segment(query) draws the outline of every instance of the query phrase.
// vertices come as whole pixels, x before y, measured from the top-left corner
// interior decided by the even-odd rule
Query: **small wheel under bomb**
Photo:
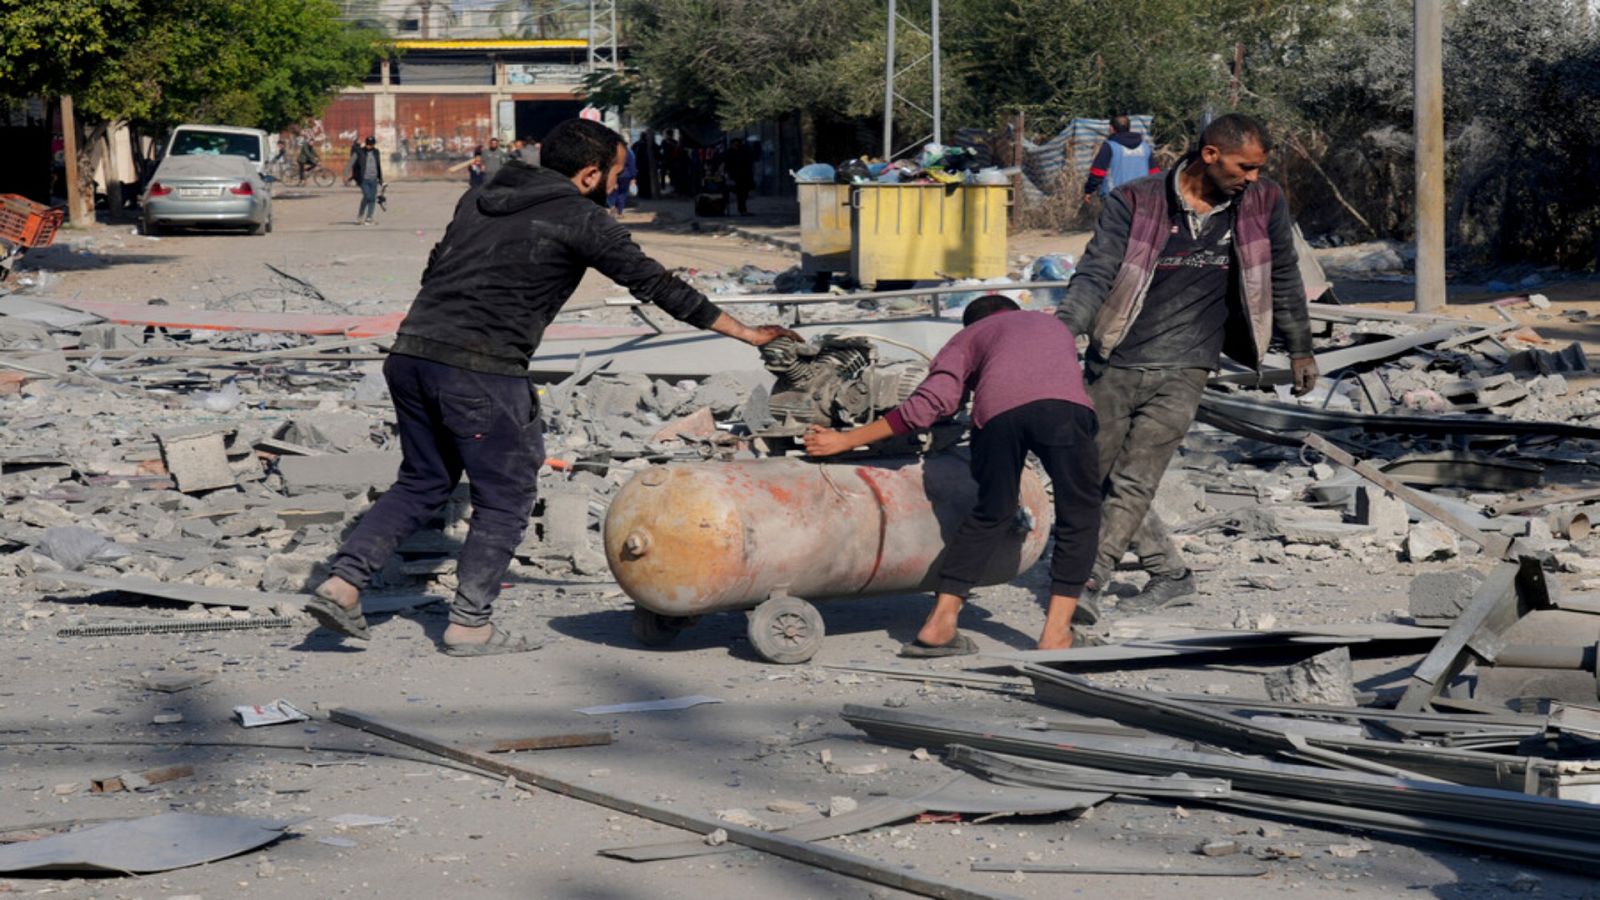
[[[770,662],[781,664],[798,664],[810,660],[820,649],[825,633],[824,623],[819,611],[812,603],[791,596],[774,595],[748,612],[748,638],[759,655]]]
[[[631,627],[633,636],[643,645],[649,647],[665,646],[673,642],[683,630],[691,626],[698,620],[698,616],[680,617],[664,615],[638,606],[634,606]]]

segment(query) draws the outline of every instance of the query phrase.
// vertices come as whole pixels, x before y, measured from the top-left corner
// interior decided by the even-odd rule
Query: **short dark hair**
[[[1110,123],[1111,131],[1115,133],[1129,132],[1132,126],[1130,118],[1126,115],[1119,115],[1111,116]]]
[[[1020,310],[1020,306],[1015,301],[1001,294],[987,294],[972,301],[967,305],[963,313],[963,326],[969,326],[995,313],[1010,310]]]
[[[1256,143],[1265,153],[1273,150],[1273,143],[1265,125],[1253,117],[1240,113],[1230,113],[1219,117],[1206,126],[1200,137],[1200,146],[1216,146],[1223,151],[1234,151],[1240,149],[1248,143]]]
[[[540,165],[569,178],[588,166],[596,166],[604,172],[608,170],[615,160],[617,148],[625,143],[623,138],[615,131],[597,122],[585,119],[570,119],[558,123],[544,138]]]

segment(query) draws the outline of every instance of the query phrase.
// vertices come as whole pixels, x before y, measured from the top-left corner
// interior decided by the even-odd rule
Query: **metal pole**
[[[1419,312],[1437,311],[1445,307],[1445,205],[1442,58],[1442,13],[1440,0],[1414,0],[1415,42],[1415,99],[1414,130],[1415,134],[1416,284],[1415,310]]]
[[[941,95],[942,91],[940,37],[940,7],[939,0],[931,0],[931,47],[933,143],[942,143]]]
[[[895,97],[896,20],[897,16],[896,0],[888,0],[888,12],[886,46],[886,64],[885,105],[883,117],[883,156],[886,161],[891,159],[894,151],[893,142],[893,108]]]

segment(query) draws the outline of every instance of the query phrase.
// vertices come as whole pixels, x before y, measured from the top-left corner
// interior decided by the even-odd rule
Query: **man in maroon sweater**
[[[1071,618],[1093,562],[1100,517],[1095,411],[1083,384],[1072,331],[1052,314],[1024,312],[1005,296],[987,295],[967,305],[962,328],[933,359],[928,376],[903,404],[871,423],[843,432],[812,425],[804,439],[808,455],[830,456],[895,435],[922,429],[958,411],[967,395],[972,395],[971,469],[978,484],[978,502],[949,545],[940,572],[935,605],[914,641],[902,647],[901,655],[918,657],[962,655],[977,652],[974,643],[957,629],[958,613],[1013,521],[1018,508],[1022,468],[1030,451],[1040,459],[1052,481],[1055,511],[1050,604],[1038,648],[1057,649],[1072,645]]]

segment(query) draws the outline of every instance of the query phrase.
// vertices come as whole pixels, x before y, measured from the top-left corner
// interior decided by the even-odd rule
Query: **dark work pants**
[[[1127,368],[1090,364],[1085,374],[1085,385],[1099,415],[1099,482],[1103,498],[1099,543],[1092,576],[1098,586],[1103,586],[1125,551],[1131,548],[1139,555],[1142,567],[1153,574],[1181,577],[1187,567],[1159,519],[1149,508],[1169,462],[1194,419],[1209,372],[1199,368]]]
[[[971,442],[971,471],[978,485],[978,503],[956,532],[939,573],[938,591],[965,598],[982,577],[997,547],[1011,527],[1019,505],[1020,479],[1030,450],[1039,458],[1052,482],[1055,513],[1051,567],[1051,594],[1078,597],[1090,573],[1100,521],[1100,500],[1095,442],[1096,414],[1086,407],[1057,399],[1030,402],[995,417],[974,433]]]
[[[468,534],[458,558],[458,585],[449,620],[465,627],[486,625],[514,551],[522,539],[535,497],[538,471],[544,460],[543,434],[534,387],[526,377],[486,374],[409,356],[391,354],[383,367],[396,412],[403,457],[396,483],[375,502],[342,545],[332,565],[332,573],[361,588],[381,568],[399,544],[440,511],[466,472],[469,480],[472,509]]]

